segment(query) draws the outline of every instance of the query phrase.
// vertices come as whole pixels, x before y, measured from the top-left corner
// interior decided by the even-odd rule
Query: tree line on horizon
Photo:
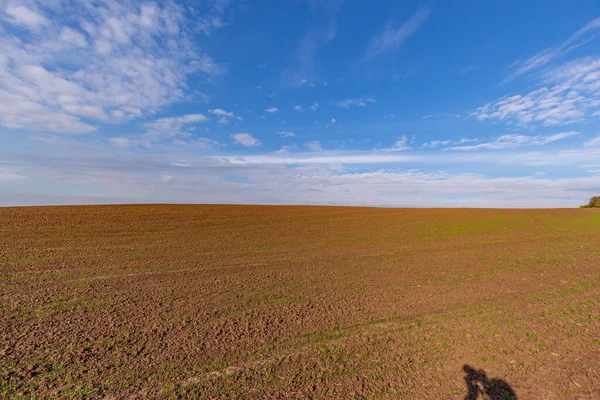
[[[583,205],[579,208],[600,208],[600,196],[595,196],[591,198],[588,204],[584,205]]]

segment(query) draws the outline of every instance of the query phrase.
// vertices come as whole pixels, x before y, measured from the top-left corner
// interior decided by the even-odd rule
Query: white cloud
[[[343,100],[338,102],[337,105],[340,107],[348,109],[351,106],[365,107],[370,103],[375,103],[376,101],[375,99],[371,98],[365,98],[359,97],[361,98],[356,98]]]
[[[212,109],[208,112],[218,116],[227,117],[231,118],[235,117],[234,113],[232,112],[228,112],[222,109]]]
[[[242,117],[238,116],[236,116],[233,112],[229,112],[222,109],[216,108],[218,109],[213,109],[209,110],[209,113],[216,115],[220,117],[221,117],[217,122],[221,124],[227,124],[233,119],[242,120]]]
[[[123,137],[113,137],[115,138],[110,138],[110,141],[114,146],[124,148],[129,146],[132,144],[131,140]]]
[[[434,141],[427,142],[422,144],[421,147],[426,148],[435,148],[437,147],[450,145],[453,142],[449,140],[442,140],[444,141],[436,140],[432,140]]]
[[[392,24],[388,23],[385,30],[376,37],[372,39],[368,46],[363,58],[363,62],[368,62],[382,54],[395,52],[409,37],[413,35],[424,22],[429,18],[430,12],[429,8],[420,8],[406,21],[398,28],[394,28]]]
[[[40,104],[34,101],[30,101],[25,98],[20,98],[14,94],[0,89],[0,124],[7,128],[22,129],[37,131],[51,131],[63,133],[88,133],[96,131],[96,127],[82,122],[77,118],[64,112],[52,111]]]
[[[59,36],[59,40],[67,45],[67,46],[72,45],[83,48],[87,47],[89,44],[85,36],[81,33],[75,30],[68,27],[64,27],[61,31]]]
[[[330,122],[332,124],[334,124],[338,121],[334,118],[332,118]]]
[[[48,20],[42,15],[39,11],[33,10],[22,5],[16,5],[8,4],[5,9],[5,12],[8,17],[7,20],[11,23],[18,25],[24,26],[29,28],[36,29],[49,24]]]
[[[481,152],[476,154],[460,152],[441,152],[433,154],[398,152],[375,150],[361,152],[336,150],[294,152],[288,147],[282,151],[256,155],[202,156],[189,154],[187,144],[183,152],[164,155],[122,153],[100,146],[80,147],[69,152],[42,151],[38,153],[0,153],[0,170],[29,177],[32,181],[75,183],[89,188],[89,196],[99,192],[118,193],[104,201],[111,202],[170,202],[352,204],[357,205],[494,207],[576,207],[596,193],[600,176],[597,172],[600,148],[579,148],[561,151],[540,149],[534,152]],[[65,185],[40,185],[39,194],[18,194],[19,182],[4,181],[0,202],[14,204],[56,202],[99,202],[97,197],[84,198],[63,190]],[[570,175],[575,171],[587,171],[583,177],[562,179],[532,176],[533,171],[525,172],[526,176],[492,177],[484,175],[489,164],[505,166],[544,166],[559,167]],[[439,171],[440,166],[460,172],[448,173]],[[239,177],[244,183],[232,182],[231,176]],[[197,187],[210,187],[211,191],[198,191]]]
[[[272,108],[267,108],[265,111],[269,113],[274,113],[278,111],[278,108],[274,107],[270,107]]]
[[[306,143],[307,148],[313,152],[322,152],[323,150],[320,141],[314,140],[316,141],[313,141]]]
[[[293,107],[295,108],[294,109],[297,111],[302,111],[302,107],[298,105],[297,105]]]
[[[476,138],[462,138],[459,140],[452,143],[456,145],[459,144],[461,144],[473,142],[477,142],[480,140]]]
[[[280,131],[275,133],[282,136],[283,137],[294,137],[297,135],[294,132],[290,131]]]
[[[316,111],[318,109],[319,105],[318,103],[315,103],[309,107],[311,109],[309,110]]]
[[[573,123],[583,121],[597,116],[600,109],[600,58],[587,58],[576,60],[549,71],[543,77],[540,88],[523,95],[505,96],[495,101],[473,110],[470,115],[480,120],[495,120],[519,124],[517,125],[540,124],[548,126]]]
[[[540,146],[581,134],[579,132],[573,131],[569,131],[546,136],[538,135],[532,136],[513,134],[504,135],[499,137],[492,142],[477,144],[478,145],[458,146],[454,146],[447,149],[451,150],[468,150],[491,149],[502,149],[517,148],[523,146]]]
[[[138,138],[130,139],[130,144],[135,143],[145,146],[150,146],[158,142],[179,140],[180,142],[184,139],[190,140],[193,136],[193,127],[189,126],[204,122],[209,119],[203,114],[189,114],[181,116],[160,118],[145,124],[146,132]]]
[[[600,147],[600,136],[590,140],[585,143],[585,147]]]
[[[392,150],[401,151],[408,150],[411,148],[408,144],[408,138],[404,135],[403,135],[400,140],[396,141],[395,144],[394,148],[390,149]]]
[[[197,22],[197,27],[201,30],[208,36],[212,35],[213,32],[227,25],[220,17],[216,16],[209,16],[200,18]]]
[[[254,138],[251,134],[247,133],[235,133],[237,134],[232,134],[231,136],[234,140],[236,142],[246,147],[256,147],[261,145],[261,143],[258,139]]]
[[[217,148],[221,145],[220,144],[219,142],[213,139],[198,137],[199,138],[194,138],[184,143],[186,145],[192,146],[198,148],[202,150],[205,150]]]
[[[209,56],[194,49],[186,11],[172,2],[140,4],[127,0],[120,2],[106,0],[106,3],[96,2],[53,3],[52,7],[47,7],[45,16],[33,8],[33,2],[27,3],[27,7],[11,3],[6,9],[5,21],[35,28],[37,34],[17,36],[0,34],[0,125],[9,128],[67,133],[85,133],[95,131],[93,121],[117,123],[153,114],[166,105],[183,98],[187,87],[187,77],[193,73],[200,73],[208,80],[224,71]]]
[[[560,44],[543,50],[533,56],[521,61],[517,61],[510,66],[515,70],[505,81],[512,79],[518,76],[540,68],[563,55],[595,38],[596,32],[600,27],[600,18],[597,18],[576,31],[567,40]]]

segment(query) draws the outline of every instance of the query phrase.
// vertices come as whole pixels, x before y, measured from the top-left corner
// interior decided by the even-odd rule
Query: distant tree
[[[592,197],[587,205],[584,205],[580,207],[582,208],[600,208],[600,196],[596,196]]]

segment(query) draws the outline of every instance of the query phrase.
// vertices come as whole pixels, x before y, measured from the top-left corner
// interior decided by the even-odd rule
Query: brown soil
[[[127,206],[0,208],[0,396],[33,398],[359,398],[462,399],[466,398],[583,399],[600,397],[600,213],[596,210],[467,210],[191,205],[137,205]]]

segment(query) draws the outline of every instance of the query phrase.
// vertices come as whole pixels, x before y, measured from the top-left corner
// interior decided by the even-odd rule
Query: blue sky
[[[0,205],[156,202],[307,204],[467,207],[573,207],[600,193],[600,6],[594,1],[416,1],[362,2],[337,0],[241,2],[223,0],[178,2],[170,1],[0,0]]]

